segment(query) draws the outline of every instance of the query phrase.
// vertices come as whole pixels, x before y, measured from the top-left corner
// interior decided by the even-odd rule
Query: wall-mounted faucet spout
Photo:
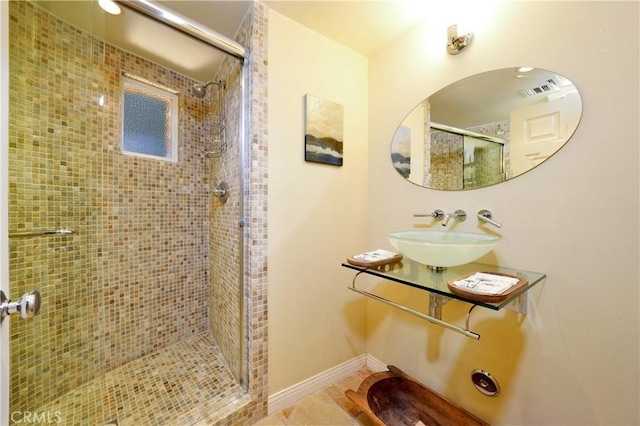
[[[458,209],[454,213],[450,213],[446,214],[443,220],[442,226],[447,226],[448,223],[451,218],[454,218],[456,221],[461,222],[465,220],[467,216],[466,212],[462,210]]]

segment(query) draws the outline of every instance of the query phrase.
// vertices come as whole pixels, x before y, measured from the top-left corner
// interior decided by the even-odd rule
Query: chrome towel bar
[[[432,323],[454,331],[476,340],[479,340],[481,336],[479,334],[469,330],[469,321],[471,312],[476,305],[472,306],[467,315],[465,326],[467,328],[462,328],[453,324],[448,323],[432,316],[417,311],[367,291],[356,288],[355,282],[358,277],[363,271],[357,273],[352,282],[352,286],[346,288],[350,290],[396,308],[404,312],[420,318]]]
[[[53,235],[71,235],[77,232],[75,228],[62,228],[54,230],[37,231],[25,232],[17,232],[9,233],[9,238],[26,237],[44,236]]]

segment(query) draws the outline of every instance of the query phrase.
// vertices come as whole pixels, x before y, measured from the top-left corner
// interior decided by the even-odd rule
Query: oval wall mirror
[[[431,95],[409,113],[395,132],[391,145],[391,158],[394,168],[411,183],[437,190],[463,190],[480,188],[502,182],[523,174],[543,162],[560,149],[572,137],[581,119],[582,101],[576,86],[566,77],[551,71],[526,67],[514,67],[489,71],[460,80]]]

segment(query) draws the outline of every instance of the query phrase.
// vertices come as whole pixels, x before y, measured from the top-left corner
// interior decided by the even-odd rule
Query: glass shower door
[[[47,403],[91,380],[99,363],[96,354],[97,309],[96,274],[99,267],[92,259],[93,244],[92,229],[95,219],[95,181],[101,168],[100,157],[95,155],[102,125],[98,111],[100,107],[94,77],[100,46],[62,21],[55,19],[29,1],[10,1],[9,6],[9,69],[10,73],[9,116],[9,253],[10,293],[13,298],[35,288],[42,296],[40,314],[28,320],[12,318],[10,326],[10,423],[62,421],[63,413],[46,410]],[[85,7],[90,2],[78,2],[78,9]],[[70,65],[68,52],[73,52],[74,61]]]
[[[466,135],[464,135],[463,158],[464,189],[468,189],[479,188],[491,185],[504,181],[505,177],[504,172],[504,148],[501,143],[489,141]]]
[[[228,148],[220,157],[210,158],[197,130],[209,109],[209,100],[193,96],[192,89],[203,77],[191,77],[110,42],[99,33],[109,33],[118,18],[104,15],[94,1],[63,2],[15,0],[8,3],[10,90],[8,146],[9,251],[10,295],[15,298],[32,289],[38,290],[43,298],[40,314],[29,320],[12,319],[10,333],[11,363],[9,421],[14,424],[34,421],[70,424],[106,424],[117,419],[120,425],[159,424],[186,424],[242,395],[247,361],[241,352],[245,329],[242,290],[242,229],[237,222],[243,211],[240,151],[242,93],[240,68],[236,59],[227,61],[218,72],[227,85],[228,119],[227,124]],[[176,161],[131,155],[121,148],[121,97],[124,75],[177,93],[179,130]],[[224,204],[211,195],[212,187],[222,181],[229,182],[229,200]],[[70,7],[85,17],[74,23],[56,7]],[[130,19],[135,11],[124,9]]]

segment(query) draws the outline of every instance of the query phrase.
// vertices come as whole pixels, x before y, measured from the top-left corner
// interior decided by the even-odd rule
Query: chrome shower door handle
[[[23,319],[31,318],[39,313],[41,302],[41,296],[37,290],[31,290],[31,291],[24,293],[21,298],[16,301],[8,300],[4,292],[0,291],[0,322],[6,317],[14,313],[18,313]]]

